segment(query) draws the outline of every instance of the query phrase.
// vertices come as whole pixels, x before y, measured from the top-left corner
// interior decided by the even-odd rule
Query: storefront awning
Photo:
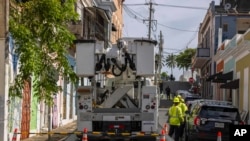
[[[214,79],[213,78],[212,83],[226,83],[227,81],[228,80],[218,79]]]
[[[227,80],[232,80],[233,78],[233,71],[231,71],[220,75],[218,75],[216,79]]]
[[[237,79],[232,81],[231,81],[227,83],[221,85],[220,88],[229,89],[238,89],[239,87],[239,79]]]
[[[221,72],[214,74],[210,76],[206,79],[206,81],[210,81],[216,78],[217,76],[222,75],[222,72]]]
[[[232,80],[233,78],[233,71],[228,72],[223,74],[224,73],[220,72],[210,76],[207,80],[208,81],[212,81],[212,83],[225,83],[229,80]]]

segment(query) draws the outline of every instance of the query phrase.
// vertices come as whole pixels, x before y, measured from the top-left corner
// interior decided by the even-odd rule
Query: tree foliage
[[[155,54],[155,59],[157,63],[158,68],[159,67],[163,67],[165,65],[164,62],[165,62],[164,58],[159,55],[160,54]],[[162,66],[159,66],[159,63],[160,63],[162,63],[160,65]],[[161,61],[159,62],[157,61]]]
[[[196,49],[190,48],[189,48],[185,50],[176,56],[176,63],[178,68],[181,68],[187,70],[189,68],[191,68],[192,64],[192,58],[195,54],[196,53]]]
[[[173,68],[177,67],[176,66],[176,55],[170,54],[166,57],[165,64],[166,66],[170,68],[171,68],[171,73],[173,76]]]
[[[162,72],[161,75],[161,77],[165,77],[165,78],[169,75],[165,72]]]
[[[10,92],[10,96],[22,96],[22,90],[26,81],[30,81],[35,82],[32,86],[34,96],[37,96],[39,101],[44,100],[50,106],[53,102],[53,95],[59,92],[61,89],[57,84],[58,77],[55,76],[58,74],[68,77],[72,82],[76,82],[77,78],[68,61],[67,56],[68,49],[72,45],[75,38],[73,34],[68,30],[67,25],[70,21],[77,19],[77,14],[74,9],[75,0],[68,0],[64,1],[58,0],[30,0],[24,3],[16,3],[18,8],[11,7],[9,24],[10,32],[15,42],[16,47],[15,49],[16,53],[19,57],[19,72],[15,79],[14,85],[9,88]]]

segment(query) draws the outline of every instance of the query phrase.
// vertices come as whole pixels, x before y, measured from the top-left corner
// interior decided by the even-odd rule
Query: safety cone
[[[12,139],[12,141],[17,141],[17,128],[15,128],[14,133]]]
[[[161,136],[160,141],[166,141],[165,133],[166,135],[165,129],[162,129],[161,134]]]
[[[165,123],[164,125],[165,133],[167,136],[169,131],[168,130],[168,125]]]
[[[84,128],[83,132],[82,141],[88,141],[87,132],[87,128]]]
[[[222,141],[222,137],[221,139],[222,135],[220,131],[218,131],[217,136],[217,141]]]

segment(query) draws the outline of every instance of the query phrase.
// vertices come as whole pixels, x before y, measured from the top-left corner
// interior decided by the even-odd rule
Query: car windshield
[[[201,98],[198,97],[186,97],[185,100],[185,102],[196,100]]]
[[[237,109],[236,108],[220,107],[210,106],[212,107],[208,106],[203,106],[203,107],[200,114],[201,117],[210,118],[218,118],[223,119],[234,120],[238,120],[239,118],[239,114]]]

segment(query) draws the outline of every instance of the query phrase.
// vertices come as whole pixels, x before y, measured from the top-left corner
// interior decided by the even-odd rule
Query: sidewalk
[[[51,132],[55,133],[59,133],[57,134],[52,134],[51,136],[51,140],[49,141],[64,141],[67,137],[69,135],[65,134],[62,133],[71,133],[75,131],[76,129],[76,121],[72,121],[74,122],[71,122],[65,125],[52,130]],[[43,134],[41,135],[36,135],[26,139],[20,141],[48,141],[48,134]]]

